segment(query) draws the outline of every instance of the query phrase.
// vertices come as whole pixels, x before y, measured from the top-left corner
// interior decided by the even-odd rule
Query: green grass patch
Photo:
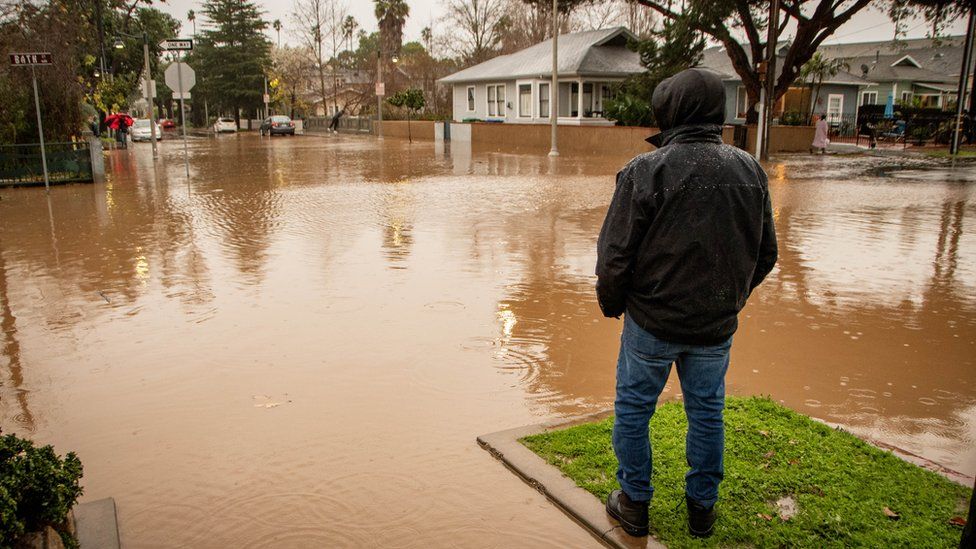
[[[971,490],[879,449],[843,431],[835,430],[764,398],[728,398],[726,412],[726,477],[720,488],[719,517],[714,536],[703,542],[687,535],[684,499],[684,442],[687,425],[681,402],[661,404],[651,422],[655,494],[650,511],[650,527],[656,537],[670,547],[958,547],[962,529],[949,523],[955,517],[965,517]],[[608,492],[617,487],[615,476],[617,462],[611,447],[612,418],[598,422],[527,437],[520,441],[605,503]],[[793,517],[776,503],[786,497],[796,502]]]
[[[951,158],[952,156],[947,149],[939,149],[941,150],[926,151],[925,154],[930,157],[937,158]],[[958,158],[976,158],[976,150],[970,149],[961,149],[958,153]]]

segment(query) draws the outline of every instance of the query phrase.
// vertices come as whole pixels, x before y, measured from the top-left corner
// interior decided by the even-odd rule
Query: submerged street
[[[85,467],[83,500],[116,497],[122,538],[128,547],[197,546],[496,546],[597,547],[594,539],[475,444],[478,434],[611,408],[621,321],[602,319],[594,292],[595,242],[614,188],[614,174],[629,158],[547,157],[354,136],[275,138],[232,135],[189,142],[190,179],[185,178],[180,141],[162,141],[155,166],[148,144],[108,153],[108,183],[37,189],[0,189],[0,422],[10,431],[79,455]],[[784,155],[767,165],[780,247],[779,263],[743,312],[729,371],[730,394],[768,395],[794,409],[914,453],[971,476],[976,472],[976,169],[913,158]],[[664,395],[680,399],[676,375]]]

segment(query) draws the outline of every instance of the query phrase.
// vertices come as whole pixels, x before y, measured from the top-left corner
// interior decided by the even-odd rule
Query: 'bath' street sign
[[[10,64],[14,66],[47,65],[52,64],[52,55],[49,53],[9,53]]]

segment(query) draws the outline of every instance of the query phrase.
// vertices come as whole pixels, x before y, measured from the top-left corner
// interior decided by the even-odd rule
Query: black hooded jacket
[[[606,317],[616,317],[626,312],[638,325],[662,340],[689,344],[716,344],[729,338],[737,329],[737,316],[753,289],[760,284],[776,262],[777,247],[766,174],[752,156],[721,141],[725,96],[720,77],[705,69],[689,69],[662,82],[653,92],[652,105],[662,133],[647,139],[659,149],[636,157],[617,174],[616,190],[598,240],[597,293],[601,309]]]

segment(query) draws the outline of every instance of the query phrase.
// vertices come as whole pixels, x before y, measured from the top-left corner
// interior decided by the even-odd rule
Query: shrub
[[[780,124],[787,126],[800,126],[806,124],[806,116],[802,112],[796,111],[785,111],[780,118]]]
[[[51,525],[66,538],[64,526],[69,512],[82,492],[79,481],[83,473],[82,464],[75,454],[70,452],[62,459],[57,456],[51,446],[35,447],[33,442],[11,435],[0,436],[0,546],[13,545],[15,540],[23,534],[40,530]],[[66,546],[76,546],[73,538],[68,538]]]

